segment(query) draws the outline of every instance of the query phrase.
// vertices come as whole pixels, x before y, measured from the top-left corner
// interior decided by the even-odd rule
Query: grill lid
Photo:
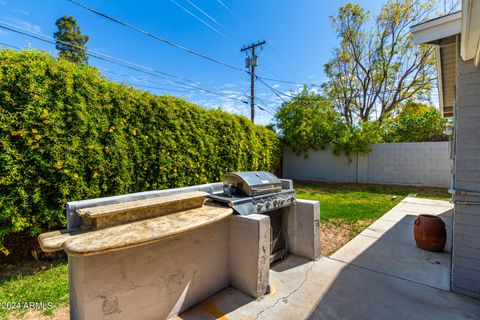
[[[282,186],[281,181],[273,174],[269,172],[259,171],[252,172],[231,172],[224,175],[224,193],[229,196],[234,195],[243,194],[249,196],[253,196],[271,193],[276,193],[282,191]]]

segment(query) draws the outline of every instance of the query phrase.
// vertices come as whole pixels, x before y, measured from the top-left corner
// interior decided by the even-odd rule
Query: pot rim
[[[442,219],[438,216],[429,214],[421,214],[419,215],[418,216],[418,217],[435,220],[439,219],[440,220]]]

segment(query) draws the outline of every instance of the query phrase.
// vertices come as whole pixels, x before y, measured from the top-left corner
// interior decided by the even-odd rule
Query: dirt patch
[[[43,252],[40,248],[37,238],[27,233],[21,233],[17,234],[12,234],[7,236],[1,245],[6,249],[8,254],[4,251],[0,251],[0,275],[10,272],[12,270],[22,272],[31,268],[37,268],[44,265],[53,264],[61,260],[67,259],[63,251],[51,253]]]
[[[357,235],[372,223],[372,221],[358,221],[353,224],[345,221],[341,219],[328,219],[330,220],[321,223],[321,243],[322,255],[329,256],[340,248]]]
[[[33,320],[68,320],[70,315],[68,306],[61,306],[53,311],[52,315],[47,315],[43,314],[39,311],[35,310],[30,310],[22,314],[12,313],[8,314],[9,320],[26,320],[24,319]]]

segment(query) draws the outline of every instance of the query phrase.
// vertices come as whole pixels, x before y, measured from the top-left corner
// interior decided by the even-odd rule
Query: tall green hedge
[[[192,185],[220,181],[225,172],[239,170],[273,170],[280,156],[276,133],[264,127],[252,125],[247,118],[216,110],[207,110],[179,98],[154,95],[103,79],[95,68],[55,59],[43,52],[0,50],[0,240],[9,233],[28,231],[34,234],[66,224],[64,208],[67,201],[123,194],[134,192]]]

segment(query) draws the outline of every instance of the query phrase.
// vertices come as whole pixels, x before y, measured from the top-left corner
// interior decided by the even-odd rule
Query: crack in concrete
[[[303,280],[297,288],[292,291],[287,295],[282,297],[280,297],[271,305],[262,310],[256,314],[255,319],[256,320],[265,312],[273,308],[281,301],[289,298],[299,290],[301,289],[301,288],[306,282],[309,274],[313,268],[316,262],[317,261],[312,261],[312,264],[306,272]]]

